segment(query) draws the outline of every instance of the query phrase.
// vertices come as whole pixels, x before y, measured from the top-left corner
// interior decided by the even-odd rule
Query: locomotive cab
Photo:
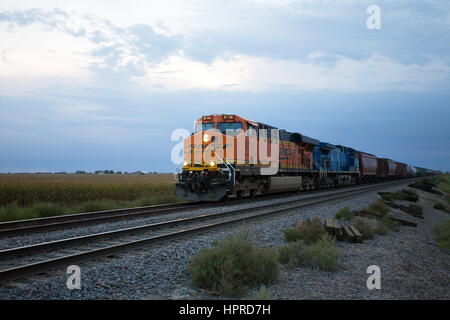
[[[228,193],[233,193],[235,181],[235,159],[234,155],[235,139],[240,136],[245,135],[246,123],[243,119],[232,115],[212,115],[210,116],[204,116],[195,122],[194,129],[194,133],[184,141],[184,155],[182,172],[179,176],[179,180],[176,184],[176,190],[178,197],[186,200],[215,201],[222,199]]]

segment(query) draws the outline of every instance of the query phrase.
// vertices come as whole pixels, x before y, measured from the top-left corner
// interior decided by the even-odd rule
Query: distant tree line
[[[94,172],[90,172],[83,170],[76,170],[73,174],[136,174],[140,175],[151,174],[173,174],[170,172],[161,172],[151,171],[147,172],[139,171],[130,172],[124,171],[125,172],[119,171],[115,172],[114,170],[95,170]],[[0,171],[0,174],[72,174],[71,172],[61,171],[57,171],[59,172],[13,172],[1,173]]]

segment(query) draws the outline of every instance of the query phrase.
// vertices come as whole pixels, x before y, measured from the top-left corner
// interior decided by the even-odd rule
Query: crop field
[[[4,221],[48,216],[71,213],[103,210],[119,208],[176,202],[174,183],[175,179],[173,174],[149,174],[145,175],[129,174],[1,174],[0,179],[0,221]]]

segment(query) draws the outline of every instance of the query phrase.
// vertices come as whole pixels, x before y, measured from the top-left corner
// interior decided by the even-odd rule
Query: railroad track
[[[205,203],[197,202],[186,202],[171,204],[167,204],[110,210],[73,214],[14,221],[0,222],[0,237],[10,236],[17,236],[25,234],[35,233],[66,229],[86,226],[95,224],[108,223],[118,221],[125,219],[129,220],[153,216],[215,207],[220,206],[227,206],[252,202],[269,200],[275,198],[291,197],[294,194],[300,194],[295,192],[280,194],[272,194],[259,197],[255,199],[233,200],[226,202]],[[321,189],[304,192],[301,194],[310,194],[325,190],[334,190],[332,189]],[[343,186],[339,188],[347,188],[350,186]],[[401,181],[409,181],[410,179]],[[374,186],[380,185],[376,183]]]
[[[13,248],[0,251],[0,282],[14,279],[37,273],[41,273],[62,265],[67,266],[81,261],[108,255],[117,252],[182,237],[222,227],[284,213],[296,209],[305,208],[352,197],[407,182],[406,180],[398,181],[354,188],[350,190],[341,190],[327,194],[317,195],[302,199],[289,200],[274,204],[264,204],[248,208],[233,209],[219,213],[202,214],[192,217],[166,221],[106,232]]]

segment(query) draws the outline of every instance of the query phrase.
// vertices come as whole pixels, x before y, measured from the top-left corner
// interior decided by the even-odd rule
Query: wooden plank
[[[333,232],[337,239],[341,241],[343,239],[343,235],[340,223],[336,220],[335,219],[331,219],[333,224]]]
[[[326,218],[325,221],[325,230],[329,233],[333,235],[334,233],[334,225],[331,218]]]
[[[376,219],[382,219],[382,216],[370,212],[362,211],[354,211],[354,214],[360,216]],[[417,227],[417,224],[413,222],[408,221],[398,218],[390,216],[388,218],[393,221],[397,221],[398,222],[402,225],[414,227]]]
[[[389,202],[384,202],[389,206],[403,211],[417,218],[424,219],[424,217],[418,212],[408,207],[391,202],[387,201]]]
[[[356,243],[357,242],[361,243],[362,241],[362,234],[356,229],[357,228],[353,226],[349,226],[350,230],[354,233],[356,239]]]
[[[349,242],[354,242],[356,241],[356,237],[355,235],[348,226],[344,226],[342,227],[343,231],[343,235],[344,239],[345,240]]]

